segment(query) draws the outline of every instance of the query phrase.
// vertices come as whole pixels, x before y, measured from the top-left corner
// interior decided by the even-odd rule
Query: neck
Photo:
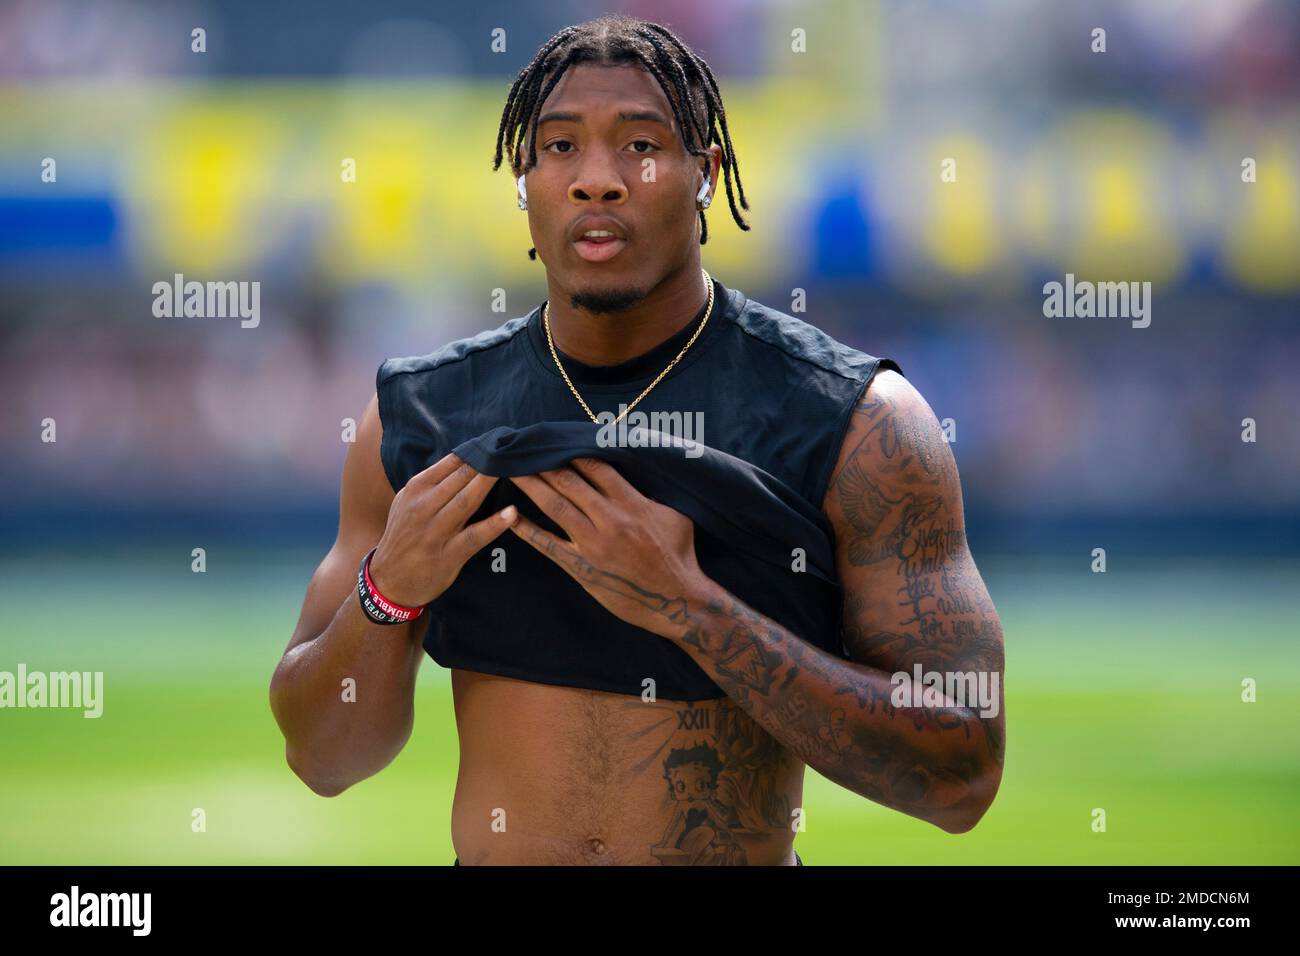
[[[557,349],[585,364],[595,366],[620,364],[646,352],[663,342],[692,322],[705,304],[709,293],[698,261],[662,280],[638,305],[616,313],[593,313],[573,307],[566,293],[548,273],[549,305],[548,318],[554,343]]]

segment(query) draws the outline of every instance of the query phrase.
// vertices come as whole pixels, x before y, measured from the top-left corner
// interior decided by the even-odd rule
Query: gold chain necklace
[[[707,306],[704,317],[697,329],[678,354],[669,364],[613,421],[618,422],[639,403],[680,360],[698,337],[709,319],[714,303],[714,287],[708,272],[702,269],[702,274],[706,282],[708,293]],[[599,420],[576,389],[560,361],[554,345],[549,324],[549,298],[543,308],[543,321],[550,350],[557,367],[572,393],[587,413],[593,422],[599,424]]]

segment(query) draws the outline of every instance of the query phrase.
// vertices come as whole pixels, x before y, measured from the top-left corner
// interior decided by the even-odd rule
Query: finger
[[[594,532],[595,528],[591,520],[571,502],[539,477],[533,475],[512,477],[511,479],[540,509],[565,530],[571,540],[575,541]]]
[[[472,477],[439,511],[433,523],[434,527],[440,532],[449,535],[455,530],[461,528],[473,515],[481,505],[487,494],[499,477],[480,474],[470,469]]]
[[[417,473],[408,481],[408,485],[413,486],[419,490],[435,486],[459,467],[463,462],[454,452],[450,452],[436,462]]]
[[[451,556],[463,563],[514,524],[520,518],[516,506],[510,505],[487,518],[469,525],[448,542],[448,551]]]
[[[624,500],[633,495],[640,495],[639,491],[630,483],[609,463],[595,458],[576,458],[571,462],[589,482],[607,497],[619,500]]]
[[[440,480],[433,484],[426,484],[412,488],[418,507],[426,511],[429,516],[436,516],[461,491],[479,474],[472,466],[460,459],[456,459],[452,467]]]
[[[568,467],[540,472],[538,476],[548,483],[553,489],[566,498],[594,524],[598,518],[606,514],[608,505],[599,491],[595,488],[575,469]]]
[[[436,512],[442,511],[450,503],[475,479],[481,475],[467,462],[462,461],[449,474],[430,490],[426,502]]]
[[[541,528],[529,519],[519,516],[516,522],[510,527],[511,531],[561,567],[573,577],[581,561],[581,554],[574,545]]]

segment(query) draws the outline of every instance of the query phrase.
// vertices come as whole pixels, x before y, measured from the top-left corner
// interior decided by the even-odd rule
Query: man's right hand
[[[370,576],[375,588],[389,601],[408,607],[421,607],[436,599],[453,583],[467,560],[516,522],[518,515],[514,505],[466,527],[466,522],[478,509],[498,478],[480,474],[452,453],[412,477],[395,497],[390,508],[385,529],[370,563]]]
[[[410,607],[434,601],[454,581],[467,559],[518,520],[513,508],[467,527],[496,479],[477,474],[452,454],[412,477],[396,495],[381,461],[382,425],[377,396],[372,396],[345,459],[340,494],[340,518],[337,538],[311,578],[297,625],[272,679],[269,693],[272,712],[285,737],[287,765],[316,793],[331,797],[387,766],[405,745],[413,728],[416,677],[425,653],[420,639],[428,620],[412,620],[396,626],[374,624],[357,601],[357,565],[373,546],[371,577],[384,598]],[[366,690],[353,701],[340,694],[340,682],[347,677]]]

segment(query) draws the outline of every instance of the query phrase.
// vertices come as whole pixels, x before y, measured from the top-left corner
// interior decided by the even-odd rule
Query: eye
[[[564,140],[558,140],[547,145],[544,149],[544,151],[551,151],[553,147],[561,145],[572,146],[571,142]],[[566,150],[561,152],[560,154],[565,154],[570,151]]]
[[[634,141],[631,145],[635,146],[639,144],[643,144],[649,147],[653,150],[657,150],[658,146],[654,143],[648,140],[640,140]]]

